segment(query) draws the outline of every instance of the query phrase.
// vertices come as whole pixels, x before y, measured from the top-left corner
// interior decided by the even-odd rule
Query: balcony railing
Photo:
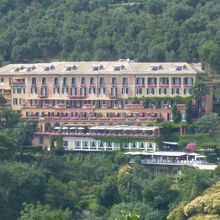
[[[152,87],[157,87],[157,84],[147,84],[147,86],[151,88]]]
[[[83,99],[87,97],[86,95],[69,95],[67,96],[71,99]]]
[[[159,86],[162,87],[169,87],[169,84],[164,83],[160,83]]]
[[[193,87],[193,84],[191,83],[187,84],[183,84],[184,87]]]
[[[47,98],[48,95],[46,94],[38,94],[38,97],[41,98]]]

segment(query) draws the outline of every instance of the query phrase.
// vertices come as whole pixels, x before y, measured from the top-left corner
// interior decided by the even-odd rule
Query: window
[[[77,95],[77,88],[70,88],[70,95]]]
[[[151,70],[153,71],[157,71],[162,69],[162,65],[157,65],[159,66],[151,66]]]
[[[68,83],[66,76],[64,79],[63,77],[63,85],[66,86],[67,86],[67,82]]]
[[[76,85],[76,78],[74,76],[71,81],[72,83],[72,85]]]
[[[81,80],[81,84],[84,85],[86,84],[86,80],[85,77],[82,77]]]
[[[94,85],[95,84],[95,80],[94,77],[91,77],[90,80],[90,85]]]
[[[172,88],[172,94],[179,94],[180,90],[179,92],[179,88]]]
[[[89,88],[89,94],[95,94],[96,92],[96,88]]]
[[[22,93],[22,89],[21,88],[17,88],[17,94],[21,94]]]
[[[117,96],[117,88],[111,88],[111,95],[113,96]]]
[[[39,138],[39,144],[44,144],[44,138],[45,137],[41,136]]]
[[[169,85],[169,78],[162,77],[161,79],[160,77],[160,84],[163,85]]]
[[[137,77],[139,78],[136,78],[136,84],[139,85],[144,85],[145,81],[145,79],[141,77]]]
[[[174,77],[173,79],[172,77],[172,84],[175,85],[180,86],[181,84],[181,78]]]
[[[59,78],[57,77],[55,78],[54,79],[54,84],[57,85],[59,84]]]
[[[4,82],[4,78],[1,78],[0,81],[2,84]]]
[[[86,88],[80,88],[80,95],[85,96],[86,96]]]
[[[100,80],[100,85],[103,86],[105,85],[105,78],[101,77]]]
[[[59,94],[60,92],[60,88],[58,87],[54,87],[53,90],[54,95],[55,94]]]
[[[93,71],[98,71],[102,69],[104,67],[100,64],[96,64],[98,65],[93,65],[92,68]]]
[[[125,86],[129,85],[128,84],[128,78],[124,77],[123,76],[122,84]]]
[[[128,88],[126,87],[124,88],[122,88],[122,95],[128,95]]]
[[[192,88],[184,88],[184,94],[186,95],[190,95],[192,91]]]
[[[184,85],[192,85],[193,83],[193,78],[191,77],[186,77],[188,78],[184,78]]]
[[[105,89],[106,88],[103,87],[99,88],[99,94],[105,94]]]
[[[18,105],[18,99],[17,98],[13,98],[13,105]]]
[[[36,85],[36,81],[37,81],[35,77],[33,78],[32,79],[32,85]]]
[[[75,65],[67,65],[64,67],[66,71],[70,71],[77,70],[77,66]]]
[[[62,90],[62,94],[64,94],[68,93],[68,88],[67,87],[63,87]]]
[[[119,65],[114,65],[113,68],[114,71],[120,71],[124,69],[124,66],[121,64],[117,64]]]
[[[42,95],[46,96],[47,94],[47,88],[41,88],[41,95]]]
[[[180,66],[175,66],[175,70],[177,71],[181,71],[186,69],[186,65],[182,65]]]
[[[148,85],[156,85],[157,83],[157,78],[148,78]]]
[[[112,84],[115,85],[117,84],[117,79],[118,78],[114,77],[112,79]]]
[[[80,141],[75,141],[75,145],[76,147],[80,147],[81,143]]]
[[[68,141],[63,141],[63,145],[64,147],[68,147]]]
[[[153,96],[155,92],[154,88],[148,88],[147,90],[147,94],[152,94]]]
[[[166,95],[167,93],[167,89],[165,88],[160,88],[159,90],[159,94]]]
[[[45,85],[47,84],[47,80],[44,76],[42,79],[42,84]]]
[[[137,87],[136,92],[137,95],[141,95],[143,91],[142,92],[142,88],[138,88]]]

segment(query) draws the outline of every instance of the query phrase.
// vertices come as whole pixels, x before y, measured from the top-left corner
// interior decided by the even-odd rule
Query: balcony
[[[46,94],[38,94],[38,97],[41,98],[47,98],[48,95]]]
[[[172,87],[181,87],[181,83],[174,83],[173,82]]]
[[[116,99],[118,95],[117,94],[113,94],[111,95],[110,93],[110,98],[112,99]]]
[[[161,83],[158,85],[161,87],[169,87],[169,84]]]
[[[56,108],[66,108],[66,104],[64,103],[58,103],[56,106]]]
[[[143,84],[136,84],[136,87],[141,88],[145,87],[145,84],[141,83]]]
[[[152,88],[157,87],[157,84],[148,84],[148,86],[147,84],[148,88]]]
[[[95,105],[91,104],[84,104],[82,108],[85,109],[95,109]]]
[[[191,87],[189,88],[193,87],[193,84],[192,83],[187,83],[189,84],[183,84],[184,87]]]
[[[127,109],[143,109],[144,107],[144,105],[142,104],[126,104],[124,108]]]
[[[24,86],[25,84],[25,80],[13,80],[11,84],[13,85],[11,86]]]
[[[88,96],[84,95],[68,95],[68,98],[73,99],[84,99]]]
[[[11,94],[11,92],[5,92],[1,93],[3,96],[10,96]]]

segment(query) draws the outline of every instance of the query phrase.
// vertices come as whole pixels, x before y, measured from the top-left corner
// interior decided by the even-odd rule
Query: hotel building
[[[175,102],[173,98],[177,96],[184,97],[190,96],[194,84],[199,73],[192,65],[184,62],[172,63],[140,63],[127,60],[118,60],[120,61],[98,62],[61,62],[26,64],[10,64],[0,68],[0,92],[7,100],[6,104],[15,110],[20,110],[23,117],[29,119],[38,121],[38,132],[33,141],[33,145],[48,147],[51,135],[59,134],[64,136],[64,142],[71,142],[70,137],[75,137],[81,135],[103,135],[103,130],[99,127],[106,126],[107,133],[111,136],[117,135],[121,132],[123,133],[119,135],[159,135],[159,129],[155,128],[151,129],[145,126],[150,122],[163,121],[172,121],[172,106],[176,104],[181,113],[181,120],[185,122],[185,103],[181,102]],[[212,95],[210,92],[204,99],[201,110],[205,112],[212,112]],[[75,149],[76,145],[70,144],[71,149]],[[120,124],[124,129],[116,129]],[[95,126],[99,126],[96,131],[92,130]],[[156,99],[153,97],[161,97],[161,99]],[[72,135],[72,131],[77,135]],[[149,143],[144,145],[149,147]],[[78,142],[74,139],[74,143]]]

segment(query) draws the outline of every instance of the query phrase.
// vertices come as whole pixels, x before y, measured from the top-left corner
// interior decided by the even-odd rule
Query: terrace
[[[159,127],[152,127],[132,126],[125,125],[105,126],[95,126],[87,128],[88,127],[82,127],[65,124],[65,126],[64,127],[60,127],[56,126],[50,131],[41,132],[43,131],[36,132],[36,135],[57,136],[72,136],[91,137],[144,137],[155,138],[160,136],[159,131]]]

